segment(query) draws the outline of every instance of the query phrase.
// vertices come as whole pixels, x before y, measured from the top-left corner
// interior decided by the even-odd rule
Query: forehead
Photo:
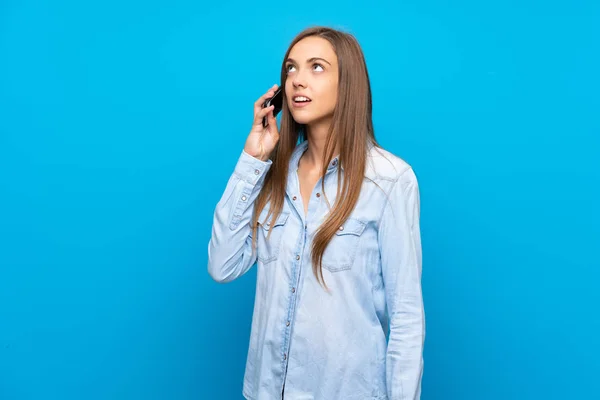
[[[290,52],[289,57],[299,62],[303,62],[310,58],[317,57],[323,58],[331,62],[336,61],[337,58],[333,49],[333,48],[328,40],[318,37],[313,36],[307,37],[301,40],[293,46]]]

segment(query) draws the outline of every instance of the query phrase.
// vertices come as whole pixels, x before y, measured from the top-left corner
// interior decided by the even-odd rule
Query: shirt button
[[[246,201],[247,200],[246,196],[243,196],[241,197],[242,201]]]
[[[287,357],[286,353],[284,353],[283,358],[285,361],[287,358]]]
[[[332,163],[333,166],[337,165],[337,159],[334,159]]]
[[[255,175],[259,175],[260,174],[260,170],[257,169],[254,171]]]
[[[317,193],[316,196],[319,197],[322,195],[319,193]]]
[[[300,260],[300,256],[298,254],[296,257],[296,260]]]
[[[289,326],[290,325],[290,321],[287,321],[286,324],[286,326]]]
[[[297,289],[293,288],[291,289],[292,293],[295,293],[296,290]]]
[[[293,197],[294,202],[297,198],[296,196],[293,196]]]
[[[343,225],[342,227],[341,225],[339,228],[340,231],[343,231],[344,229]]]

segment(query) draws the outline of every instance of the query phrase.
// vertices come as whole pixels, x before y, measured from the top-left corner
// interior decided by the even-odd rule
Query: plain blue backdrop
[[[278,80],[282,57],[293,36],[308,25],[323,24],[351,31],[363,46],[372,82],[376,136],[385,147],[413,165],[421,184],[424,267],[423,281],[427,322],[423,400],[587,399],[598,398],[600,308],[600,122],[600,7],[598,1],[514,1],[280,2],[105,1],[99,2],[3,0],[0,4],[0,400],[240,399],[254,296],[255,270],[227,286],[213,282],[205,269],[213,212],[250,130],[253,101]]]

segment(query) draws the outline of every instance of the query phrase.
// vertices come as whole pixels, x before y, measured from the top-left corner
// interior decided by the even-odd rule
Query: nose
[[[303,87],[301,88],[306,88],[306,81],[304,77],[304,74],[300,71],[298,71],[294,76],[292,81],[294,88]]]

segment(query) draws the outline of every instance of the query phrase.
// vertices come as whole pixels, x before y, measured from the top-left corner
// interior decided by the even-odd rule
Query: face
[[[294,45],[285,64],[286,76],[285,87],[287,104],[295,121],[300,124],[330,123],[336,105],[338,88],[338,62],[337,57],[330,43],[325,39],[318,37],[306,37]]]

